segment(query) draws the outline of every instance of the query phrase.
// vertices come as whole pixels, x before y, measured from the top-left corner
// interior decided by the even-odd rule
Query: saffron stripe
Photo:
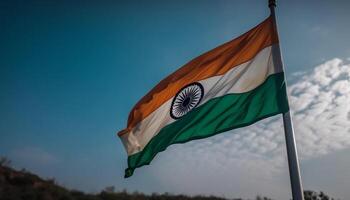
[[[263,49],[279,42],[276,36],[276,32],[273,27],[272,17],[268,17],[267,19],[249,31],[239,37],[216,48],[194,59],[167,77],[158,84],[135,105],[129,115],[127,128],[119,132],[118,135],[122,135],[127,133],[141,121],[144,119],[175,95],[178,90],[189,83],[199,81],[210,77],[224,74],[232,68],[250,60],[259,52]]]
[[[243,93],[252,90],[262,84],[266,80],[269,75],[281,72],[282,68],[274,65],[272,58],[272,51],[273,45],[262,50],[252,59],[238,66],[233,68],[224,74],[219,76],[214,76],[204,80],[199,81],[204,88],[204,96],[199,105],[204,104],[211,99],[232,93]],[[170,99],[130,130],[128,134],[125,134],[120,137],[126,149],[128,155],[131,155],[140,152],[154,136],[158,134],[163,127],[174,122],[176,119],[171,118],[169,113],[171,105],[172,99]]]

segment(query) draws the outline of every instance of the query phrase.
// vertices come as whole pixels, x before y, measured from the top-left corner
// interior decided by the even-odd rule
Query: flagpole
[[[283,120],[285,136],[287,153],[288,159],[289,169],[293,200],[304,200],[303,190],[300,173],[298,158],[297,151],[294,134],[293,126],[290,111],[286,112],[288,113],[283,113]],[[276,0],[269,0],[269,6],[273,20],[274,27],[277,33],[277,38],[278,36],[276,18],[275,14]],[[273,51],[273,60],[279,62],[279,65],[284,69],[283,61],[282,60],[281,51],[279,45]]]

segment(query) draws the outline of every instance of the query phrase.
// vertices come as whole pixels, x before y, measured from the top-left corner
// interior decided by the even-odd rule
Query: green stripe
[[[286,113],[289,109],[287,98],[283,72],[276,74],[270,75],[264,83],[256,88],[248,92],[236,94],[228,94],[220,97],[214,98],[190,112],[178,120],[166,126],[154,137],[149,142],[142,151],[128,157],[128,167],[125,172],[125,177],[130,177],[133,173],[134,169],[144,165],[148,165],[158,152],[164,151],[170,144],[183,143],[193,140],[209,137],[222,132],[252,124],[259,120],[281,113]]]

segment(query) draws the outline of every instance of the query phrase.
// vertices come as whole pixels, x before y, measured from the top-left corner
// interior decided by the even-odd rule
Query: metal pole
[[[287,153],[288,159],[289,169],[293,200],[304,200],[303,189],[301,181],[299,165],[297,151],[294,134],[293,126],[290,111],[286,112],[288,113],[283,113],[283,120],[285,136]],[[282,59],[281,51],[279,45],[273,50],[273,57],[274,62],[279,62],[274,64],[282,67],[284,72],[284,67]],[[275,14],[276,0],[269,0],[269,6],[273,20],[274,27],[278,36],[276,18]]]

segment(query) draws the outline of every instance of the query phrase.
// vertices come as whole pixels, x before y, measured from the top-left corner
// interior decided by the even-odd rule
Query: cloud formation
[[[336,150],[347,148],[350,146],[350,64],[344,64],[341,59],[333,59],[322,64],[316,67],[313,72],[305,75],[297,82],[289,87],[291,107],[293,113],[299,151],[302,159],[305,159],[330,153]]]
[[[179,192],[216,194],[220,195],[232,191],[233,197],[244,197],[252,193],[247,190],[253,187],[257,194],[276,194],[273,198],[285,198],[290,196],[288,169],[286,158],[285,142],[281,115],[263,120],[249,127],[235,130],[206,139],[195,141],[182,145],[172,145],[166,155],[159,156],[163,167],[157,166],[156,173],[169,174],[180,174],[170,177],[166,175],[162,178],[169,184],[169,180]],[[315,67],[311,72],[301,72],[294,75],[294,81],[289,85],[288,90],[296,137],[298,150],[301,162],[350,147],[350,64],[346,64],[343,60],[336,58]],[[192,169],[188,171],[178,171],[182,169]],[[198,186],[198,182],[204,183]]]

